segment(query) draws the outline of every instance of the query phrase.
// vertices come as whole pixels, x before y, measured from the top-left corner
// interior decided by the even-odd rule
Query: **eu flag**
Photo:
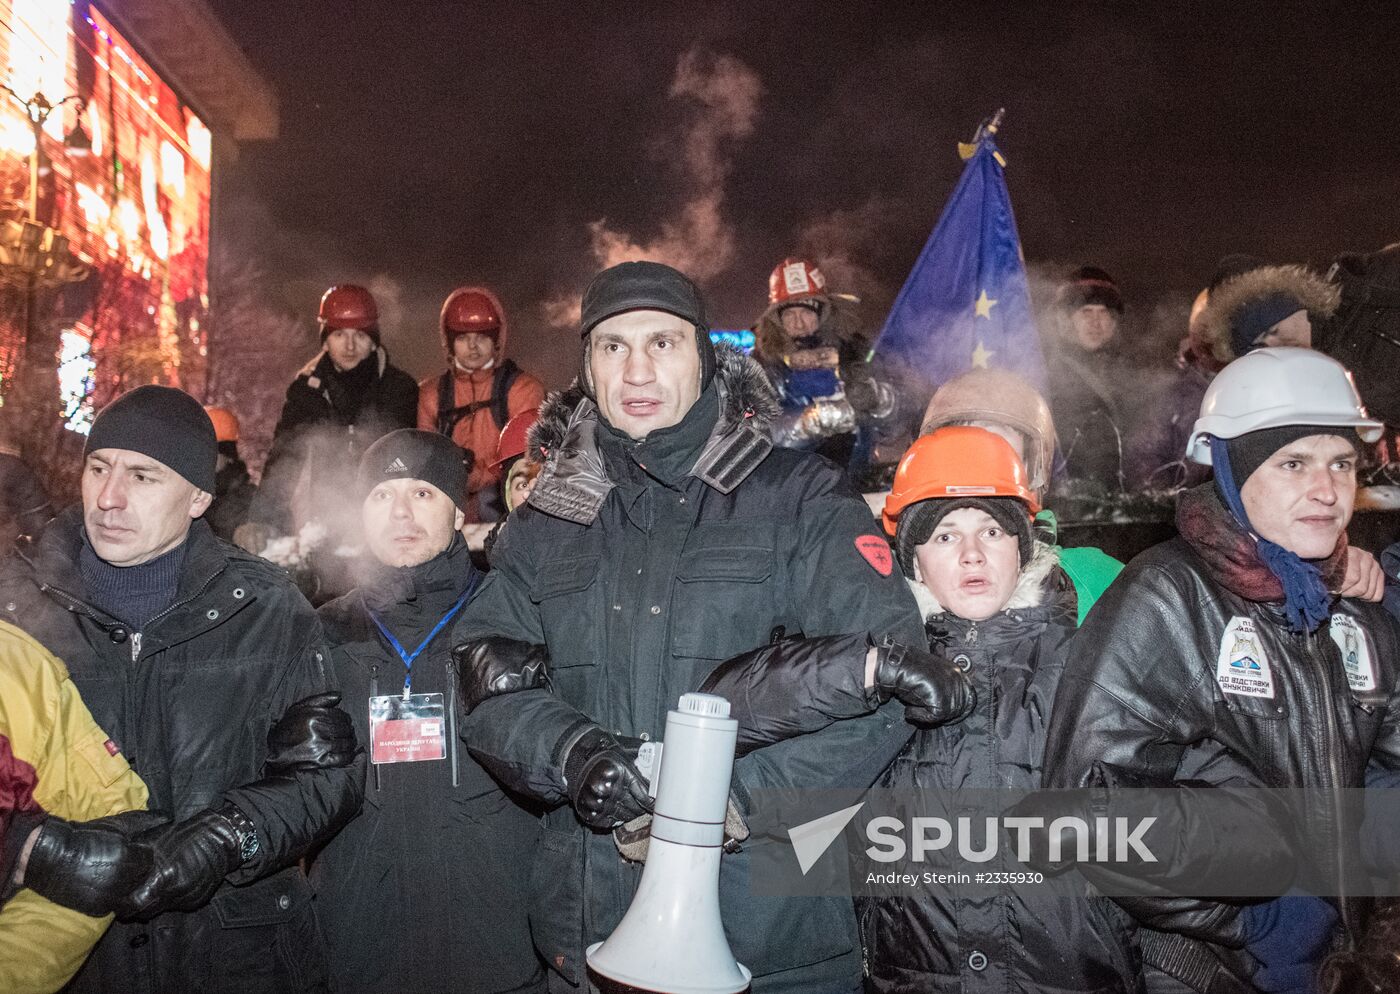
[[[968,163],[935,228],[896,299],[873,349],[877,355],[905,366],[931,389],[974,367],[999,367],[1018,373],[1045,392],[1045,367],[1032,313],[1018,233],[1003,173],[1005,162],[992,139],[1001,115],[979,130],[974,146],[959,146]]]

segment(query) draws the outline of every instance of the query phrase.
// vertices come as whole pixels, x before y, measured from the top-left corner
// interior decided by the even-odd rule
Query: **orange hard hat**
[[[449,344],[455,336],[467,333],[480,333],[496,338],[502,325],[502,320],[495,304],[488,295],[477,290],[459,288],[451,293],[445,301],[440,314],[440,331]]]
[[[529,409],[515,415],[509,419],[500,434],[498,444],[498,456],[491,468],[498,468],[511,459],[525,454],[528,446],[528,431],[538,421],[539,413],[538,409]]]
[[[220,407],[206,407],[205,410],[213,424],[215,430],[217,442],[238,442],[240,435],[240,427],[238,419],[230,410]]]
[[[377,305],[373,296],[366,288],[353,284],[339,284],[329,288],[321,298],[318,315],[323,327],[329,331],[349,328],[362,330],[375,326],[378,321]]]
[[[771,273],[769,281],[769,306],[780,306],[826,297],[826,279],[814,263],[794,257],[785,258]]]
[[[1040,511],[1040,501],[1029,483],[1025,467],[1008,441],[989,430],[970,426],[947,426],[916,439],[901,459],[882,513],[882,524],[890,537],[895,535],[900,514],[910,506],[924,500],[963,497],[987,498],[1012,497],[1024,503],[1032,515]]]

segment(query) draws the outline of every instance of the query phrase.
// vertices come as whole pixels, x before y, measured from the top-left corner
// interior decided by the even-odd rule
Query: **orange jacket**
[[[457,422],[452,434],[453,441],[476,454],[468,481],[468,493],[474,494],[500,479],[500,472],[491,465],[497,458],[497,444],[503,425],[496,424],[488,405]],[[472,288],[491,298],[502,321],[492,368],[465,373],[454,366],[448,346],[448,361],[453,377],[453,402],[456,407],[489,400],[495,369],[505,358],[508,335],[508,324],[498,298],[483,286]],[[536,378],[522,371],[517,376],[507,393],[508,416],[542,406],[545,388]],[[419,430],[436,431],[440,373],[420,381],[417,423]]]

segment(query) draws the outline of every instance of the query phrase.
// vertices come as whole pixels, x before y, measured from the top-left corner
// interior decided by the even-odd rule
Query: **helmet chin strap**
[[[495,366],[496,360],[494,355],[483,364],[474,370],[468,369],[461,364],[454,354],[453,359],[453,364],[456,369],[465,373],[489,370]]]

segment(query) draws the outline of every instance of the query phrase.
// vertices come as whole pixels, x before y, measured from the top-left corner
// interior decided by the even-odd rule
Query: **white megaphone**
[[[602,978],[642,991],[663,994],[736,994],[750,986],[751,972],[735,960],[723,930],[718,901],[719,871],[738,723],[729,717],[730,703],[720,696],[693,693],[681,696],[677,709],[668,713],[647,856],[639,888],[621,922],[607,940],[587,948],[587,965]]]

